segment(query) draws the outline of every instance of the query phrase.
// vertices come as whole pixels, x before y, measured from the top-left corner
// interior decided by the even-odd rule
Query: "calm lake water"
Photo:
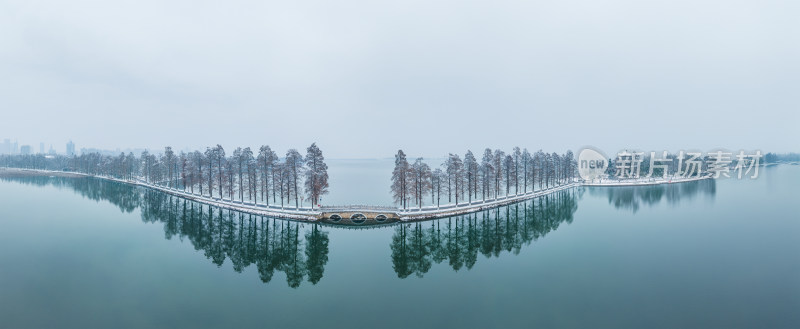
[[[598,328],[759,328],[800,327],[800,204],[798,200],[799,166],[762,167],[760,179],[705,181],[677,185],[627,188],[580,188],[485,212],[438,220],[365,229],[351,229],[272,219],[216,209],[141,188],[86,178],[27,178],[0,179],[0,327],[247,327],[512,328],[551,327]],[[379,161],[351,171],[364,174],[359,181],[340,187],[332,174],[332,198],[339,203],[378,203],[387,198],[388,177]],[[387,178],[382,184],[368,183],[372,174]]]

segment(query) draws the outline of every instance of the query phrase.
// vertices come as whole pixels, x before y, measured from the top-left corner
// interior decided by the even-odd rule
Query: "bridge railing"
[[[364,205],[335,205],[333,206],[322,206],[317,208],[317,210],[322,211],[328,212],[333,211],[340,211],[363,210],[386,211],[393,211],[391,212],[399,211],[399,209],[395,207],[386,206]]]

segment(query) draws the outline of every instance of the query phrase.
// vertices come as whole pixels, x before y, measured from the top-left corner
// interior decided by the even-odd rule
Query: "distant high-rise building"
[[[54,149],[52,144],[51,143],[48,151],[48,154],[53,155],[57,154],[56,153],[55,149]]]
[[[67,156],[75,156],[75,145],[71,140],[67,143],[66,148],[66,152]]]
[[[1,144],[0,145],[0,154],[11,154],[11,144],[10,139],[4,139],[3,143]]]
[[[39,154],[43,154],[45,153],[44,148],[44,143],[42,142],[40,142],[39,149]]]
[[[32,151],[32,147],[29,145],[22,145],[20,148],[20,153],[23,155],[30,155]]]
[[[12,145],[11,155],[12,154],[18,154],[19,152],[18,142],[16,140]]]

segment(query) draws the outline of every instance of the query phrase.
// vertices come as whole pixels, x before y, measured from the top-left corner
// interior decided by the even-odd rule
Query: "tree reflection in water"
[[[487,258],[500,256],[501,252],[519,253],[523,245],[527,245],[555,230],[564,222],[571,223],[577,207],[577,201],[582,193],[582,189],[571,189],[524,202],[471,214],[432,221],[401,224],[396,227],[391,244],[393,267],[399,278],[405,278],[412,274],[421,277],[431,269],[433,263],[441,263],[446,260],[449,266],[457,271],[465,267],[470,270],[477,262],[479,253]]]
[[[240,272],[255,263],[261,279],[265,284],[271,281],[276,271],[285,273],[289,287],[299,287],[304,278],[315,285],[322,278],[328,258],[328,233],[321,230],[319,225],[302,223],[248,214],[212,207],[159,192],[125,184],[90,178],[41,177],[2,177],[3,180],[40,186],[51,185],[61,188],[70,188],[88,199],[109,201],[128,214],[137,208],[141,208],[141,217],[144,222],[160,222],[164,224],[165,236],[168,240],[174,237],[189,240],[196,250],[201,251],[217,266],[221,266],[229,258],[235,271]],[[300,235],[301,227],[305,232]]]
[[[136,188],[130,185],[112,182],[100,179],[88,178],[75,178],[59,177],[37,176],[0,176],[0,180],[9,181],[30,185],[39,186],[53,186],[59,189],[69,188],[85,198],[95,201],[108,201],[118,207],[125,213],[133,212],[140,205],[141,199],[140,194],[135,192]]]
[[[35,185],[52,185],[61,188],[67,187],[92,200],[106,200],[117,206],[124,212],[131,212],[139,207],[143,221],[164,223],[165,238],[170,239],[176,237],[187,240],[217,266],[222,266],[226,259],[230,261],[234,270],[240,272],[254,263],[262,281],[266,283],[271,282],[276,272],[284,272],[290,287],[299,287],[304,280],[315,284],[322,279],[328,258],[329,246],[328,232],[317,224],[308,224],[254,215],[213,207],[144,188],[92,178],[35,177],[6,177],[1,179]],[[498,257],[504,252],[518,254],[523,247],[555,230],[564,222],[570,223],[577,208],[577,201],[585,189],[566,190],[524,202],[471,214],[436,220],[395,225],[390,247],[393,268],[401,279],[413,274],[421,278],[433,265],[446,261],[453,270],[470,269],[477,263],[480,254],[487,258]]]
[[[664,200],[671,205],[676,205],[683,199],[691,199],[703,195],[713,198],[716,192],[716,182],[713,178],[704,180],[675,184],[667,184],[643,186],[609,187],[595,187],[589,188],[589,195],[606,196],[609,204],[611,204],[618,209],[628,209],[635,213],[643,205],[652,207]]]
[[[266,283],[270,282],[276,271],[285,272],[289,287],[298,287],[305,278],[314,285],[322,278],[328,258],[328,233],[321,230],[319,225],[302,223],[242,213],[208,206],[151,190],[143,190],[142,219],[146,222],[163,222],[165,226],[165,237],[169,239],[175,236],[188,239],[197,251],[203,251],[206,257],[218,266],[222,266],[226,258],[230,260],[235,271],[240,272],[254,263],[258,270],[261,280]],[[301,234],[301,226],[306,231]]]

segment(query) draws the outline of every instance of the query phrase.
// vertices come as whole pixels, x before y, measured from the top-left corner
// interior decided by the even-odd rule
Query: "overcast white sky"
[[[438,157],[450,152],[519,146],[560,152],[591,144],[610,153],[626,147],[650,150],[693,148],[762,149],[766,151],[800,151],[800,1],[677,1],[561,1],[471,1],[467,0],[337,1],[63,1],[1,0],[0,11],[0,138],[18,139],[21,144],[52,144],[61,152],[70,137],[79,147],[118,148],[161,148],[166,145],[195,148],[220,143],[227,148],[268,144],[281,153],[290,147],[304,148],[315,140],[329,158],[390,157],[401,147],[411,156]]]

